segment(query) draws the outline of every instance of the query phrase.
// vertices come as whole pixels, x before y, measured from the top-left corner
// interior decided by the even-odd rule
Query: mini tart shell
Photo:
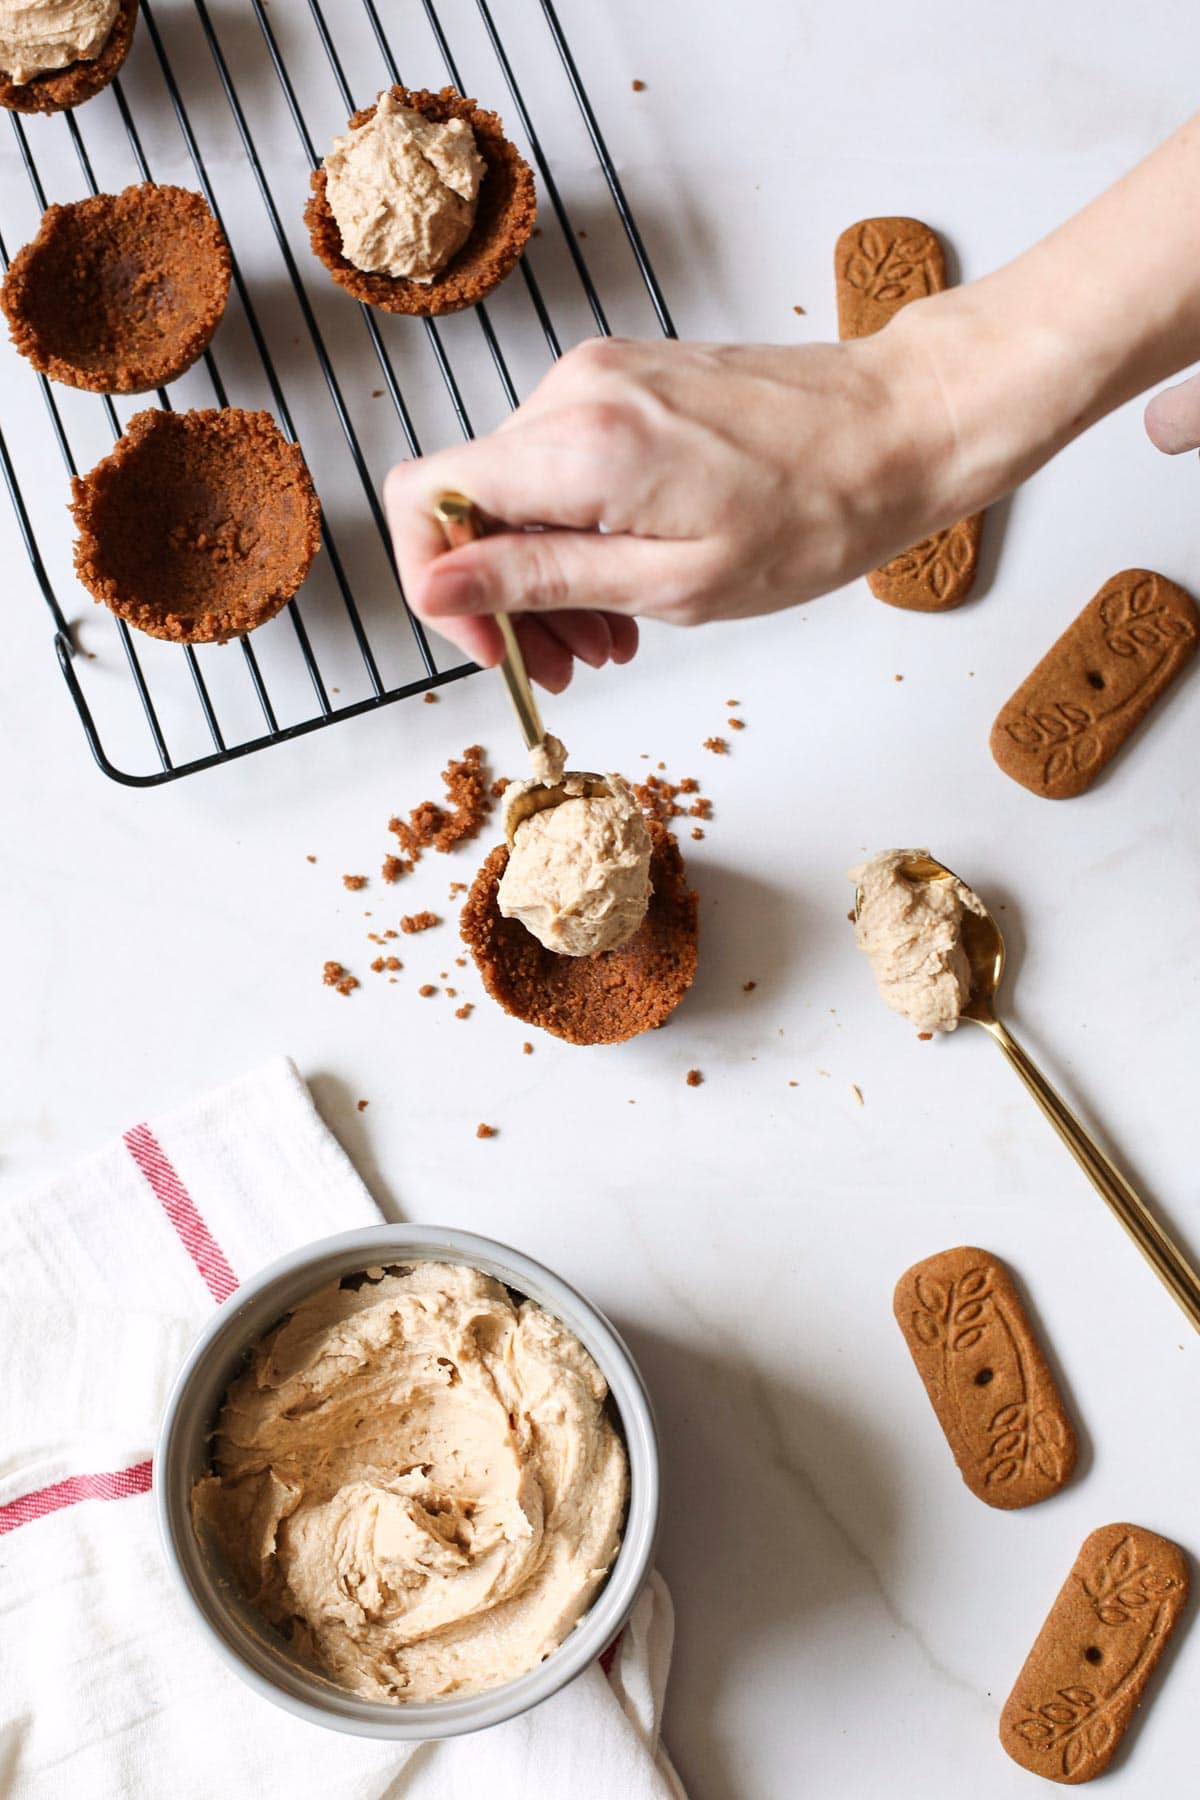
[[[22,84],[12,83],[6,72],[0,71],[0,106],[21,113],[53,113],[71,109],[86,102],[107,87],[124,63],[131,45],[139,9],[139,0],[123,0],[107,39],[95,59],[77,61],[59,70],[45,72]]]
[[[224,311],[230,286],[231,260],[225,237],[202,196],[179,186],[134,183],[117,195],[104,194],[46,209],[36,236],[16,254],[0,292],[0,301],[16,348],[42,373],[59,382],[95,392],[137,394],[159,387],[179,377],[206,350]]]
[[[314,253],[338,284],[358,300],[390,312],[419,316],[433,316],[462,310],[484,299],[514,268],[534,228],[537,210],[534,174],[514,146],[505,138],[500,119],[449,87],[437,91],[391,88],[392,98],[438,124],[458,117],[470,123],[487,170],[480,187],[476,218],[468,238],[430,284],[360,270],[343,255],[341,235],[326,195],[326,179],[323,165],[311,174],[312,193],[304,213]],[[374,117],[374,106],[354,113],[346,129],[357,129]]]
[[[112,451],[86,477],[73,479],[71,509],[76,523],[75,568],[84,587],[122,619],[151,636],[183,643],[213,643],[243,635],[272,618],[300,587],[320,543],[320,507],[299,445],[287,442],[268,413],[229,408],[177,413],[149,409],[135,415]]]
[[[652,891],[647,915],[633,937],[617,949],[590,957],[569,957],[549,951],[518,921],[500,914],[497,889],[508,862],[508,845],[496,845],[480,868],[463,909],[460,929],[489,994],[505,1011],[564,1040],[579,1045],[617,1044],[664,1023],[691,985],[697,965],[698,897],[688,886],[682,857],[676,839],[656,820],[646,820],[653,848],[650,869]]]

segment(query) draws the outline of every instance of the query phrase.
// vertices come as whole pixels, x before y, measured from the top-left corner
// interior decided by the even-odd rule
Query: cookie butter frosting
[[[418,1701],[488,1689],[524,1674],[554,1650],[586,1611],[617,1555],[628,1488],[626,1451],[604,1408],[607,1384],[581,1343],[552,1315],[479,1272],[450,1264],[425,1263],[328,1286],[303,1303],[256,1347],[248,1367],[230,1387],[216,1425],[212,1474],[197,1482],[191,1499],[195,1529],[224,1559],[247,1597],[337,1684],[373,1700]]]
[[[429,284],[465,241],[474,223],[479,189],[487,167],[477,151],[474,133],[466,119],[435,122],[401,103],[387,89],[380,94],[371,119],[336,140],[324,161],[327,199],[341,236],[344,256],[360,270]]]
[[[902,873],[902,865],[912,859],[929,856],[927,850],[894,850],[882,852],[848,872],[859,892],[855,939],[868,958],[882,999],[923,1031],[954,1031],[970,994],[970,967],[962,941],[962,920],[965,909],[981,915],[984,910],[976,895],[958,879],[914,880]]]
[[[508,863],[498,886],[497,901],[502,916],[517,919],[549,950],[571,956],[589,956],[621,947],[637,931],[649,906],[651,843],[645,820],[629,787],[615,774],[606,778],[610,793],[605,797],[588,797],[582,779],[568,775],[564,783],[569,797],[526,817],[514,830]],[[513,808],[536,783],[517,783],[506,792],[506,813]]]
[[[60,70],[77,61],[94,59],[104,47],[120,9],[119,0],[0,0],[0,65],[13,83],[22,84],[41,74]]]

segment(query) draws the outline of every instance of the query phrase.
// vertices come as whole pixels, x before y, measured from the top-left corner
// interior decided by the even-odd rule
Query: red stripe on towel
[[[148,1126],[140,1123],[124,1133],[124,1141],[132,1157],[158,1199],[214,1299],[220,1303],[235,1290],[238,1284],[232,1269],[180,1178]]]
[[[0,1535],[55,1511],[87,1499],[113,1500],[147,1492],[152,1486],[152,1462],[147,1460],[118,1471],[77,1475],[24,1495],[0,1506]]]

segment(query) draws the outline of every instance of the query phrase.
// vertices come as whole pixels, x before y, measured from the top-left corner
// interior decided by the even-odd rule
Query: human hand
[[[1195,376],[1180,384],[1156,394],[1147,405],[1144,416],[1147,433],[1155,447],[1169,455],[1200,449],[1200,376]]]
[[[873,340],[797,348],[721,346],[595,339],[565,355],[505,426],[487,438],[393,468],[385,483],[385,499],[402,580],[413,609],[475,660],[491,666],[502,653],[494,612],[514,614],[531,675],[552,692],[567,686],[576,657],[593,666],[630,660],[637,646],[636,614],[682,625],[768,613],[839,586],[955,516],[945,477],[955,458],[954,435],[935,384],[920,385],[921,356],[893,326]],[[436,496],[447,489],[467,493],[493,527],[488,536],[449,552],[432,512]]]

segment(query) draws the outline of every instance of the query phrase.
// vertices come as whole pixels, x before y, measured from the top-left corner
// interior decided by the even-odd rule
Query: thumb
[[[1200,374],[1155,395],[1147,405],[1144,416],[1147,433],[1157,449],[1172,455],[1200,448]]]

